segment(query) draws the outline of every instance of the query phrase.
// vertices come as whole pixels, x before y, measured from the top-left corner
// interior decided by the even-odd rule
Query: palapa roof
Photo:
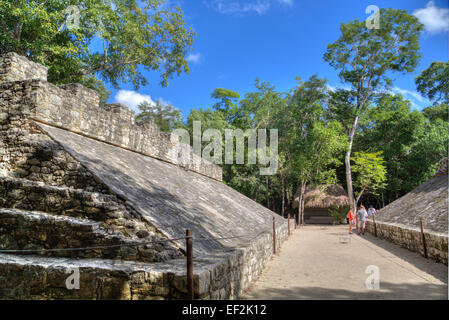
[[[331,185],[320,185],[315,187],[307,188],[305,192],[305,202],[304,204],[305,208],[330,208],[349,205],[349,199],[345,190],[341,185],[337,184]],[[294,196],[293,208],[298,208],[300,190],[299,187]]]

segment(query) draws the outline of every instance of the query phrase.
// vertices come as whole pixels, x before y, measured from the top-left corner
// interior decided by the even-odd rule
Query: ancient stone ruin
[[[133,112],[121,104],[110,104],[100,109],[97,93],[78,84],[58,86],[47,82],[47,69],[13,53],[0,56],[0,251],[0,299],[169,299],[186,298],[185,230],[190,228],[193,233],[195,294],[197,298],[227,299],[237,297],[261,271],[265,263],[272,255],[272,218],[276,219],[278,246],[287,237],[287,223],[283,218],[222,183],[222,169],[192,154],[193,162],[179,166],[176,161],[175,136],[161,132],[154,124],[135,124]],[[66,280],[76,268],[81,276],[79,289],[68,290]]]
[[[432,178],[407,194],[393,202],[378,212],[376,216],[376,232],[379,237],[383,238],[415,252],[424,253],[423,242],[421,236],[421,220],[422,220],[424,235],[424,240],[427,256],[432,259],[448,265],[448,158],[444,158],[440,162],[437,168],[436,173]],[[373,221],[367,221],[367,230],[372,233],[375,233]]]

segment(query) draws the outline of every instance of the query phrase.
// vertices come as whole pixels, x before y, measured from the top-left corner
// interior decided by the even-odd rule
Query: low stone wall
[[[74,259],[46,257],[9,255],[0,253],[0,298],[5,299],[187,299],[186,259],[177,259],[164,263],[153,263],[149,264],[133,261],[121,261],[102,259]],[[195,298],[200,299],[237,299],[249,285],[253,281],[259,276],[268,260],[272,257],[272,236],[269,232],[258,236],[248,247],[232,249],[228,252],[213,256],[201,257],[194,257],[194,282]],[[80,290],[67,290],[66,281],[75,268],[79,269],[80,279]],[[277,241],[278,247],[284,242],[288,233],[286,221],[277,227]]]
[[[420,229],[400,224],[388,223],[376,220],[376,224],[377,236],[382,239],[385,239],[409,250],[423,254],[423,249],[421,239],[421,234]],[[424,229],[424,234],[428,258],[432,259],[438,262],[448,265],[448,235],[444,233],[439,233],[430,231]],[[366,230],[370,233],[374,234],[374,225],[372,221],[367,221]]]

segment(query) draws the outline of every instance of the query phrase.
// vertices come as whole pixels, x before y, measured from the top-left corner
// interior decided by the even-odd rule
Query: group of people
[[[371,205],[367,211],[364,205],[360,205],[355,215],[351,208],[347,216],[349,223],[349,234],[352,234],[352,230],[354,225],[358,223],[357,227],[358,233],[358,235],[362,234],[363,235],[365,234],[366,222],[367,219],[372,217],[376,212],[376,209]]]

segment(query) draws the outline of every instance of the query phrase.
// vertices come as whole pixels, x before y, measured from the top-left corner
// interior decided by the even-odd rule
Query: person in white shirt
[[[366,222],[366,220],[368,216],[368,214],[364,206],[362,204],[359,208],[358,212],[357,210],[358,222],[358,235],[362,234],[363,235],[365,234]]]
[[[368,217],[371,218],[372,218],[373,215],[377,212],[375,208],[371,205],[369,209],[368,210]]]

